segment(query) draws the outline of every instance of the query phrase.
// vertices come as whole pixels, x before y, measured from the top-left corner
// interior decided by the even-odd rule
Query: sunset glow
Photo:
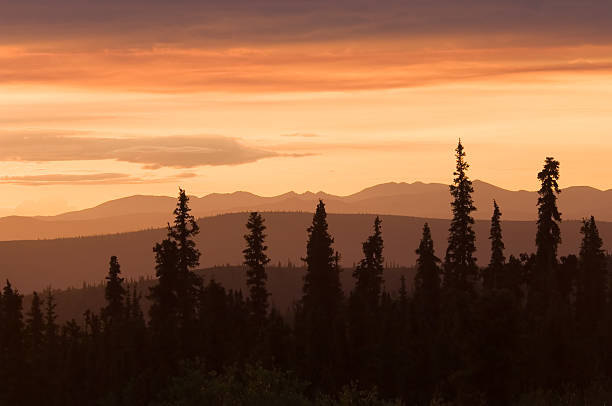
[[[453,168],[453,147],[462,138],[471,164],[471,176],[510,189],[537,189],[536,175],[546,155],[560,159],[562,186],[587,185],[603,189],[612,188],[609,172],[600,167],[612,153],[612,47],[609,23],[611,7],[596,2],[588,11],[576,4],[544,1],[532,6],[522,2],[500,2],[494,7],[479,1],[433,9],[423,1],[409,6],[393,2],[379,9],[366,2],[339,2],[285,3],[271,1],[254,10],[239,2],[233,7],[185,1],[174,7],[161,2],[105,2],[94,6],[63,0],[71,12],[4,2],[0,22],[0,193],[18,197],[2,201],[2,214],[52,214],[134,194],[174,195],[179,184],[195,195],[243,190],[264,195],[307,190],[349,194],[374,184],[391,181],[450,182]],[[585,12],[591,23],[585,26]]]

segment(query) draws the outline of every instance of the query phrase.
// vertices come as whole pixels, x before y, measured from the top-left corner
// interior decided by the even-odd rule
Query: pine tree
[[[422,238],[416,252],[418,256],[417,261],[417,270],[414,280],[413,313],[413,319],[414,331],[412,339],[417,351],[413,356],[418,375],[414,376],[414,384],[425,397],[430,397],[434,389],[433,384],[437,381],[438,373],[436,366],[437,339],[439,334],[440,326],[441,296],[441,271],[439,265],[440,259],[435,256],[434,245],[429,224],[425,223],[423,229]]]
[[[441,272],[439,267],[440,259],[435,256],[434,246],[429,225],[424,223],[422,239],[416,252],[418,256],[417,263],[417,271],[415,276],[414,301],[415,310],[421,329],[432,330],[436,330],[440,309],[440,274]]]
[[[173,213],[175,217],[173,226],[168,225],[168,237],[176,241],[179,254],[178,259],[179,260],[178,267],[181,272],[186,273],[199,265],[200,252],[197,248],[193,239],[199,232],[199,227],[196,222],[194,216],[190,214],[191,210],[188,205],[189,198],[183,189],[179,189],[179,195],[177,205]]]
[[[264,224],[264,220],[259,213],[255,212],[250,214],[246,227],[250,232],[244,236],[247,246],[243,251],[245,261],[244,264],[247,268],[247,285],[250,294],[247,302],[253,319],[258,329],[261,329],[268,313],[268,300],[269,294],[266,287],[267,276],[266,271],[266,266],[270,261],[266,254],[267,247],[264,242],[266,236],[264,232],[266,228]]]
[[[384,258],[383,255],[383,243],[381,227],[382,222],[377,215],[374,222],[374,232],[362,245],[364,257],[357,266],[353,272],[353,276],[356,280],[355,288],[352,297],[361,302],[367,307],[368,311],[372,312],[378,307],[379,303],[383,279]]]
[[[355,287],[349,298],[349,331],[350,359],[352,363],[351,371],[363,386],[375,384],[375,380],[380,373],[380,361],[376,356],[380,339],[380,300],[382,287],[384,262],[383,253],[383,243],[380,218],[376,217],[374,224],[374,232],[362,245],[364,257],[354,270],[353,276],[356,280]]]
[[[195,321],[195,314],[198,290],[201,285],[201,280],[193,271],[199,264],[200,252],[196,247],[194,238],[199,232],[199,227],[196,222],[194,216],[190,214],[191,210],[188,205],[189,199],[183,189],[179,189],[179,196],[176,208],[173,213],[175,217],[173,226],[168,225],[168,238],[172,239],[176,243],[177,251],[177,270],[178,274],[177,295],[181,324],[185,334],[193,334],[193,324]]]
[[[116,256],[112,256],[110,259],[109,270],[108,276],[106,277],[105,298],[107,302],[106,306],[102,309],[101,314],[102,318],[107,325],[116,325],[125,318],[125,301],[126,291],[123,285],[124,279],[119,276],[121,272],[119,263]]]
[[[44,384],[42,387],[45,391],[45,397],[47,402],[52,405],[61,404],[60,395],[64,388],[61,387],[62,376],[59,372],[65,368],[67,363],[62,359],[63,355],[60,348],[59,327],[57,323],[56,302],[55,298],[50,287],[45,289],[44,293],[43,316],[43,333],[42,366]],[[49,402],[49,397],[53,398],[55,402]]]
[[[32,295],[30,309],[27,315],[25,329],[25,344],[27,356],[28,368],[28,389],[24,395],[23,400],[27,399],[26,403],[31,404],[43,404],[49,393],[48,386],[48,382],[45,375],[49,372],[45,370],[43,346],[44,342],[44,316],[42,310],[42,302],[38,294],[35,290]]]
[[[0,297],[0,382],[2,382],[3,389],[0,393],[0,404],[19,404],[25,384],[24,339],[23,333],[24,328],[22,310],[22,301],[23,297],[17,290],[13,289],[8,279]]]
[[[100,320],[103,327],[103,331],[98,341],[93,343],[98,356],[102,358],[101,367],[97,368],[99,385],[106,388],[110,392],[114,392],[121,386],[126,375],[126,359],[128,358],[127,345],[129,331],[126,310],[128,304],[127,293],[123,283],[124,279],[120,277],[121,272],[119,263],[116,256],[111,256],[109,264],[109,270],[106,279],[105,293],[106,305],[101,309]],[[91,317],[91,320],[97,322],[98,318]]]
[[[557,194],[561,193],[558,186],[559,172],[559,162],[548,156],[543,169],[537,174],[541,184],[538,201],[538,213],[536,243],[536,261],[530,281],[530,288],[528,300],[528,306],[530,310],[536,317],[546,312],[552,298],[552,290],[556,289],[555,270],[557,263],[557,250],[561,240],[559,224],[562,216],[557,207]]]
[[[304,278],[303,293],[296,312],[296,334],[299,341],[299,353],[301,357],[305,375],[317,383],[327,388],[335,388],[339,385],[340,375],[343,366],[344,356],[343,352],[345,347],[344,324],[342,318],[342,311],[343,295],[339,278],[338,254],[334,252],[332,245],[334,241],[328,231],[327,216],[324,203],[320,200],[313,218],[312,224],[308,229],[308,238],[305,262],[307,266],[307,271]]]
[[[483,283],[485,288],[500,288],[503,284],[501,275],[504,269],[505,262],[504,249],[505,248],[502,237],[502,232],[500,220],[502,214],[496,200],[493,201],[494,208],[493,215],[491,219],[491,225],[489,238],[491,242],[491,255],[489,264],[484,274]]]
[[[444,267],[444,286],[463,291],[473,291],[473,282],[477,275],[476,259],[472,256],[476,250],[475,243],[475,234],[472,228],[474,220],[471,214],[475,209],[471,195],[474,191],[472,184],[466,173],[470,165],[464,160],[466,154],[460,140],[456,149],[456,168],[454,182],[450,187],[450,191],[453,198],[451,204],[453,217],[451,221]]]
[[[576,317],[580,328],[587,332],[592,333],[598,328],[603,316],[606,302],[606,288],[607,270],[606,257],[603,248],[603,242],[600,236],[594,217],[589,219],[585,219],[581,228],[581,232],[583,236],[579,257],[579,271],[577,280],[576,299]]]
[[[196,248],[194,238],[200,231],[188,205],[189,199],[183,189],[179,189],[179,195],[177,205],[174,211],[175,220],[172,226],[168,223],[168,236],[161,243],[157,243],[153,250],[156,256],[156,275],[158,279],[158,284],[152,287],[149,298],[153,301],[150,309],[151,325],[156,340],[165,352],[163,356],[169,366],[171,360],[181,358],[172,356],[177,350],[179,354],[188,355],[193,355],[197,348],[197,328],[196,321],[197,298],[201,283],[199,276],[194,273],[193,269],[199,265],[200,252]]]
[[[574,319],[570,301],[573,278],[577,270],[577,259],[574,255],[564,258],[560,266],[557,257],[558,247],[561,241],[560,228],[561,214],[557,207],[557,195],[561,192],[558,185],[560,163],[551,157],[547,157],[543,169],[537,174],[541,184],[538,200],[538,212],[535,261],[529,275],[527,306],[530,326],[530,356],[534,361],[534,366],[530,371],[535,384],[542,386],[557,386],[566,379],[562,371],[574,368],[573,361],[571,337]]]
[[[179,340],[179,318],[178,277],[177,267],[178,261],[178,249],[175,241],[164,239],[161,243],[157,243],[154,248],[155,255],[157,284],[150,288],[150,294],[151,306],[149,311],[151,332],[156,354],[159,358],[160,366],[160,373],[166,372],[173,367],[173,363],[179,356],[181,350]]]

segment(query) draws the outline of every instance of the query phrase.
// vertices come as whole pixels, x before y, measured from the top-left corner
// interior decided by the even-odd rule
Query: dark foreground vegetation
[[[54,293],[33,294],[28,309],[23,309],[23,296],[7,282],[0,297],[0,405],[389,405],[456,405],[604,405],[612,402],[612,289],[608,288],[608,262],[594,217],[583,220],[582,243],[577,254],[558,258],[561,214],[557,209],[559,163],[548,157],[538,177],[540,183],[535,253],[505,258],[500,207],[494,201],[490,233],[490,264],[480,267],[474,258],[475,246],[473,192],[463,147],[459,142],[454,183],[450,186],[452,218],[444,259],[436,256],[429,226],[424,223],[421,243],[415,248],[418,256],[414,281],[402,279],[398,289],[389,289],[384,280],[383,223],[376,218],[371,236],[363,243],[363,258],[352,271],[355,287],[346,295],[341,286],[340,254],[334,250],[323,202],[319,203],[308,231],[301,298],[287,311],[270,304],[264,220],[259,213],[252,213],[246,226],[244,257],[246,290],[229,290],[210,277],[205,283],[196,271],[201,255],[193,240],[199,229],[190,211],[185,191],[181,190],[168,236],[155,246],[156,278],[146,292],[148,304],[143,312],[141,292],[123,280],[117,257],[111,257],[104,291],[105,303],[99,311],[86,310],[82,319],[58,323]]]

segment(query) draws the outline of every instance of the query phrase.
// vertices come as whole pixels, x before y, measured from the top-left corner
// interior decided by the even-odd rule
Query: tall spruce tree
[[[328,231],[327,216],[324,203],[320,199],[313,217],[312,225],[308,229],[308,238],[305,261],[307,268],[304,278],[303,293],[296,312],[296,334],[299,341],[298,346],[303,371],[308,378],[325,388],[337,388],[340,383],[344,360],[345,339],[344,324],[342,316],[343,295],[339,278],[338,254],[334,252],[332,245],[334,240]]]
[[[116,325],[125,318],[125,304],[126,290],[123,285],[124,278],[119,277],[121,272],[119,263],[116,256],[111,256],[109,266],[109,271],[106,280],[105,293],[106,305],[102,308],[101,313],[102,318],[108,326]]]
[[[199,227],[188,205],[189,199],[184,190],[179,188],[179,195],[177,205],[173,213],[175,217],[173,226],[168,225],[168,238],[172,239],[176,243],[177,251],[177,268],[178,276],[177,295],[181,322],[184,329],[189,330],[193,328],[192,324],[195,320],[195,314],[198,291],[201,286],[201,280],[193,271],[199,264],[200,252],[196,247],[194,238],[199,232]],[[193,333],[193,331],[184,331],[184,333]]]
[[[504,269],[505,261],[504,250],[505,246],[503,241],[501,225],[500,221],[502,213],[495,199],[493,202],[494,209],[491,221],[490,234],[489,238],[491,242],[491,252],[490,261],[488,266],[484,273],[483,282],[485,288],[500,288],[503,284],[501,275]]]
[[[161,243],[157,243],[154,248],[155,255],[157,284],[150,288],[149,298],[151,302],[149,313],[152,338],[156,354],[159,358],[161,373],[173,367],[173,362],[180,356],[181,350],[179,342],[179,301],[178,292],[179,278],[177,270],[178,262],[178,249],[175,241],[164,239]]]
[[[534,360],[534,366],[531,370],[533,383],[545,387],[560,385],[565,378],[562,371],[574,368],[573,361],[573,345],[571,341],[573,321],[570,297],[574,275],[577,271],[577,258],[572,255],[565,257],[560,265],[557,258],[558,247],[561,241],[560,227],[561,215],[557,206],[557,195],[561,192],[558,185],[560,163],[551,157],[546,157],[543,169],[537,174],[541,184],[538,200],[538,212],[535,261],[530,271],[527,302],[527,310],[530,326],[530,352],[528,356]]]
[[[24,327],[22,311],[22,303],[23,297],[17,290],[13,288],[8,279],[0,297],[0,380],[3,388],[0,392],[0,404],[20,404],[25,384],[24,331]]]
[[[25,338],[26,360],[28,364],[28,388],[23,398],[25,404],[43,404],[49,393],[48,382],[45,375],[50,372],[46,370],[44,363],[44,316],[42,310],[42,301],[38,293],[35,290],[32,295],[30,309],[26,315],[25,334]]]
[[[249,290],[248,306],[253,320],[254,320],[258,330],[262,328],[268,313],[268,300],[269,294],[266,285],[267,278],[266,265],[271,261],[266,254],[267,247],[264,243],[266,235],[264,233],[265,229],[264,220],[259,213],[255,212],[250,214],[246,227],[250,232],[243,236],[248,246],[243,250],[244,258],[244,264],[247,268],[247,286]]]
[[[127,312],[128,302],[127,292],[124,286],[124,279],[120,277],[121,272],[119,263],[116,256],[111,256],[109,263],[109,270],[106,279],[105,294],[106,304],[101,310],[100,320],[103,326],[102,343],[97,344],[98,356],[103,357],[102,366],[98,369],[100,386],[106,387],[108,391],[117,390],[122,384],[127,372],[127,360],[129,356],[127,346],[130,332],[128,328]]]
[[[46,389],[47,397],[51,397],[56,400],[48,404],[55,405],[61,404],[60,395],[62,391],[61,385],[62,375],[58,372],[63,370],[62,367],[66,368],[66,361],[60,345],[60,327],[57,322],[58,317],[56,310],[57,306],[55,297],[50,287],[44,290],[44,296],[43,317],[44,321],[42,361],[44,374],[44,384],[42,388]]]
[[[603,248],[603,242],[600,236],[594,217],[593,216],[588,219],[583,220],[583,224],[581,230],[583,237],[579,255],[579,271],[577,280],[576,299],[576,316],[579,328],[588,332],[594,332],[600,325],[603,320],[604,310],[606,303],[606,293],[607,271],[606,257]]]
[[[374,222],[374,232],[362,245],[362,249],[364,256],[353,272],[353,276],[356,282],[352,297],[361,302],[367,307],[370,312],[375,310],[379,304],[383,280],[384,259],[383,254],[383,243],[381,226],[382,222],[377,215]]]
[[[195,339],[197,334],[196,315],[198,293],[201,286],[201,280],[192,270],[199,265],[200,253],[196,247],[194,238],[200,231],[188,205],[189,199],[183,189],[179,189],[179,195],[176,208],[173,213],[175,217],[173,225],[168,224],[168,231],[167,238],[156,244],[153,250],[156,256],[156,275],[159,283],[151,288],[150,297],[152,304],[150,310],[150,322],[155,335],[166,352],[164,357],[168,359],[173,358],[169,355],[175,351],[185,355],[192,355],[198,345]]]
[[[437,341],[440,329],[441,295],[441,270],[439,266],[440,260],[435,254],[431,231],[429,226],[426,222],[423,227],[422,238],[416,251],[417,256],[417,268],[414,280],[413,309],[413,317],[414,331],[412,339],[417,350],[413,356],[415,367],[420,373],[414,375],[414,383],[418,390],[417,396],[421,402],[428,401],[434,390],[434,386],[438,378],[437,361]]]
[[[351,368],[353,375],[362,385],[373,385],[380,373],[381,363],[376,356],[380,339],[380,305],[383,276],[384,261],[383,252],[383,243],[380,219],[377,215],[374,222],[373,233],[362,245],[364,257],[354,270],[353,275],[356,281],[354,289],[351,293],[349,300],[349,339]]]
[[[422,239],[416,252],[418,256],[417,261],[417,270],[414,281],[414,306],[418,324],[421,329],[434,330],[437,328],[437,322],[440,310],[440,288],[441,280],[440,276],[441,272],[439,265],[440,259],[435,256],[434,246],[429,225],[425,223],[423,229]]]
[[[561,192],[558,185],[559,173],[559,162],[551,157],[547,157],[543,169],[537,174],[541,184],[538,200],[538,213],[536,243],[536,260],[534,269],[530,277],[530,285],[528,303],[530,310],[536,317],[545,313],[550,305],[553,291],[556,287],[555,274],[555,268],[557,264],[557,250],[561,240],[559,223],[561,219],[561,214],[557,207],[557,195]]]
[[[199,233],[199,227],[189,207],[189,198],[183,189],[179,189],[179,195],[177,205],[173,213],[175,217],[173,226],[168,225],[168,237],[176,241],[177,247],[179,252],[178,261],[178,267],[180,272],[186,273],[199,265],[199,259],[201,254],[197,248],[193,238]]]
[[[474,190],[472,184],[467,175],[469,165],[465,160],[466,155],[460,140],[456,149],[456,169],[454,173],[455,177],[450,189],[453,200],[451,204],[453,216],[449,230],[448,245],[445,258],[444,269],[444,286],[462,291],[471,291],[478,271],[476,260],[473,255],[476,250],[475,243],[475,233],[472,227],[474,220],[471,213],[476,210],[473,204],[472,194]]]

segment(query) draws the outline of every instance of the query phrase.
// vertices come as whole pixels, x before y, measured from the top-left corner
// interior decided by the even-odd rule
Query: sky
[[[194,195],[242,190],[268,196],[291,191],[320,191],[345,195],[375,184],[387,182],[451,182],[454,163],[454,149],[460,137],[466,149],[470,176],[509,189],[537,190],[537,173],[548,155],[561,160],[561,186],[587,185],[602,189],[612,189],[610,162],[612,145],[612,2],[597,0],[441,0],[437,1],[289,0],[237,1],[85,0],[0,0],[0,215],[50,215],[133,194],[176,195],[179,185]]]

